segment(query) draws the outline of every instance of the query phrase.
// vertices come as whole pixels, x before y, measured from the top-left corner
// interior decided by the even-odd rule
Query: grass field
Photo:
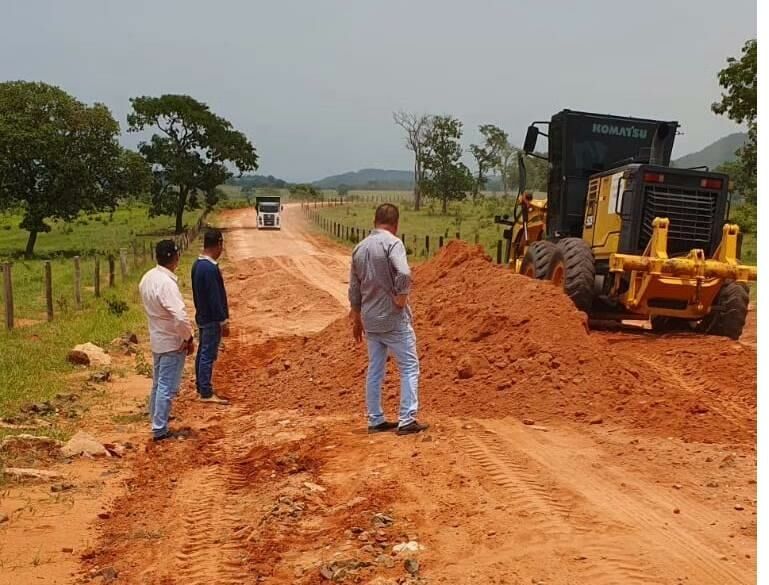
[[[12,266],[16,328],[9,333],[0,323],[0,415],[8,415],[25,402],[45,400],[68,388],[69,382],[65,375],[75,369],[64,359],[71,346],[89,341],[102,346],[127,330],[144,334],[145,319],[140,306],[136,285],[142,273],[155,262],[149,252],[144,261],[129,256],[127,277],[123,278],[117,261],[115,288],[107,288],[108,268],[106,257],[101,258],[101,298],[95,298],[93,289],[94,265],[93,252],[105,252],[128,246],[133,240],[154,242],[173,233],[174,218],[168,217],[148,218],[146,206],[133,206],[116,210],[110,223],[107,214],[99,214],[99,219],[92,217],[86,222],[74,222],[70,227],[57,223],[51,233],[41,235],[38,241],[41,249],[40,256],[52,258],[54,322],[45,322],[45,303],[43,287],[43,261],[19,259],[19,253],[23,248],[27,235],[17,228],[18,217],[3,215],[0,225],[10,225],[11,229],[0,227],[0,258],[14,258]],[[82,304],[80,311],[75,309],[74,294],[74,264],[71,256],[81,252]],[[191,248],[180,271],[188,273],[195,246]],[[196,223],[202,211],[187,213],[185,220],[188,225]],[[113,307],[125,303],[125,312],[117,315]],[[3,306],[3,290],[0,286],[0,314]],[[185,279],[180,279],[181,286],[187,286]]]
[[[119,208],[112,214],[106,213],[84,216],[69,224],[53,221],[51,233],[39,234],[35,259],[25,259],[23,255],[27,234],[18,228],[21,216],[8,214],[0,215],[0,262],[12,261],[15,315],[20,320],[41,320],[45,318],[44,275],[42,259],[51,259],[55,313],[66,312],[75,306],[74,287],[75,281],[73,256],[80,255],[83,308],[89,308],[94,302],[95,255],[100,255],[100,279],[102,291],[106,291],[108,279],[107,254],[117,255],[120,248],[126,248],[132,253],[134,243],[148,248],[157,240],[174,235],[174,219],[167,216],[149,218],[146,205],[135,204]],[[198,221],[202,209],[185,213],[185,223],[190,226]],[[120,280],[119,260],[115,269]],[[134,264],[134,258],[129,256],[129,266]],[[5,294],[0,286],[0,301]]]
[[[36,258],[53,258],[59,256],[87,255],[97,253],[113,252],[135,241],[154,241],[173,234],[174,220],[167,216],[149,218],[147,205],[135,203],[118,208],[114,213],[84,214],[73,222],[51,221],[51,232],[39,234],[35,248]],[[20,214],[0,214],[0,261],[22,256],[26,245],[28,233],[18,228],[22,218]],[[190,225],[194,224],[201,214],[200,210],[186,211],[184,218],[185,224]]]
[[[475,203],[468,201],[449,204],[448,214],[441,214],[439,204],[430,203],[417,213],[410,205],[401,205],[400,232],[406,235],[406,243],[411,255],[425,257],[425,236],[429,236],[431,252],[436,251],[439,237],[443,236],[445,240],[456,237],[457,232],[462,239],[472,242],[478,241],[490,255],[496,256],[497,241],[502,237],[503,227],[493,223],[494,216],[512,212],[512,201],[508,198],[486,198]],[[371,228],[374,213],[377,203],[358,203],[344,206],[320,209],[323,216],[343,225],[367,230]]]

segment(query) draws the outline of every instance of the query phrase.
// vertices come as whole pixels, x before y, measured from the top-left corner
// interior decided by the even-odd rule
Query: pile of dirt
[[[727,348],[717,380],[728,379],[736,371],[742,371],[743,399],[726,413],[714,404],[722,398],[717,381],[707,385],[705,395],[667,371],[666,360],[681,362],[674,345],[669,354],[649,356],[626,352],[604,334],[589,332],[586,318],[560,290],[545,282],[532,280],[495,266],[480,248],[453,240],[432,260],[417,268],[414,274],[413,310],[421,362],[421,409],[427,419],[432,412],[460,416],[502,417],[515,416],[545,423],[554,417],[596,424],[611,422],[655,431],[666,436],[676,435],[686,440],[749,443],[755,439],[755,351],[738,349],[729,340],[708,340],[703,351],[689,338],[678,345],[693,354],[687,357],[693,369],[712,360],[713,347]],[[313,337],[286,340],[278,346],[241,346],[225,356],[226,366],[219,369],[222,386],[247,384],[256,391],[264,408],[296,408],[320,412],[365,411],[362,388],[366,369],[365,345],[354,344],[347,319],[340,319]],[[393,362],[390,366],[384,394],[391,411],[397,404],[398,380]]]

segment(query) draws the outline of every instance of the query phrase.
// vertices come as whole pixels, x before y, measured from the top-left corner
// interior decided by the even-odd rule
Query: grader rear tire
[[[700,324],[700,330],[708,334],[727,337],[734,340],[738,340],[742,333],[748,312],[749,302],[749,293],[747,287],[742,284],[730,281],[724,284],[716,297],[714,309]]]
[[[521,266],[521,274],[533,278],[541,280],[549,280],[554,266],[562,256],[560,251],[554,243],[547,241],[537,241],[529,245],[523,259]]]
[[[579,310],[588,312],[592,305],[595,293],[595,260],[590,246],[583,240],[579,238],[566,238],[559,241],[558,246],[563,256],[563,280],[562,285],[564,290]]]

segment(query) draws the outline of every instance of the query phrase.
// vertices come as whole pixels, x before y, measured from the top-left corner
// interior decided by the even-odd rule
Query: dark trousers
[[[222,334],[221,324],[217,322],[199,326],[199,343],[195,362],[197,391],[201,397],[208,398],[214,393],[212,382],[213,367],[218,355],[219,346],[221,342]]]

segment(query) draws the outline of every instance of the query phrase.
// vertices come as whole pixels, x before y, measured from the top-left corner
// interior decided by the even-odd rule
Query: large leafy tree
[[[715,113],[726,116],[740,124],[745,123],[748,127],[748,139],[745,145],[737,152],[738,156],[737,166],[729,168],[737,190],[751,206],[756,204],[757,148],[757,41],[751,38],[742,48],[742,56],[738,59],[733,57],[727,58],[727,66],[718,73],[718,80],[723,90],[720,101],[713,104],[712,108]]]
[[[475,159],[477,168],[473,193],[474,200],[487,183],[486,174],[489,170],[496,168],[500,165],[502,157],[508,145],[508,134],[495,125],[487,124],[479,126],[479,130],[484,140],[482,144],[470,146],[470,151]]]
[[[450,116],[435,116],[432,120],[432,124],[425,143],[426,148],[423,161],[425,176],[420,185],[421,192],[426,196],[438,199],[442,202],[442,210],[444,214],[448,212],[448,202],[452,200],[462,200],[473,186],[473,180],[470,170],[461,160],[462,152],[460,141],[462,134],[462,123],[457,119]]]
[[[201,196],[209,206],[215,204],[219,196],[217,187],[233,176],[232,167],[241,173],[258,169],[258,157],[255,149],[244,134],[234,129],[230,122],[212,112],[207,105],[189,96],[168,94],[158,97],[138,97],[130,99],[134,111],[128,115],[129,132],[138,132],[151,128],[157,131],[149,140],[140,144],[139,151],[153,167],[153,177],[151,213],[176,216],[176,233],[184,231],[183,215],[186,208],[198,206]]]
[[[0,208],[20,207],[24,214],[20,227],[29,232],[25,253],[29,256],[33,255],[38,233],[51,231],[47,219],[73,220],[80,213],[114,208],[120,197],[145,187],[148,171],[145,163],[120,147],[117,139],[120,129],[107,107],[101,104],[85,105],[58,87],[38,82],[14,81],[0,84]]]

